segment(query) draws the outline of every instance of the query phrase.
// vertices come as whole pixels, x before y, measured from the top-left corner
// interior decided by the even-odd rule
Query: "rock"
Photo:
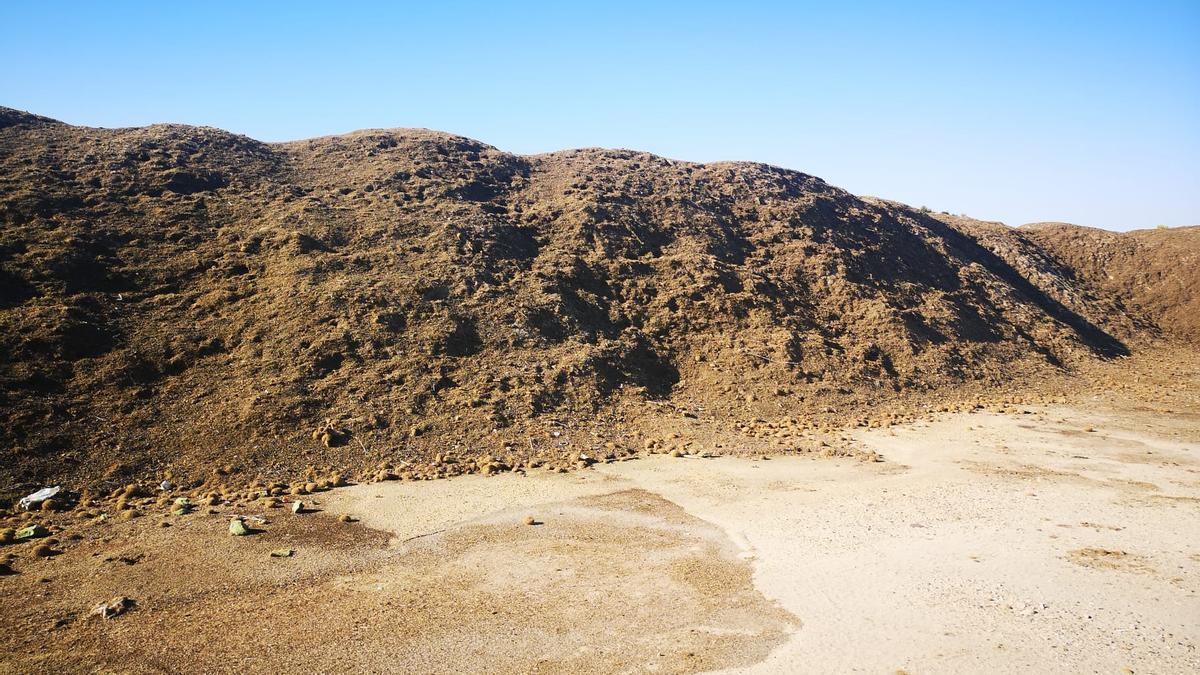
[[[128,499],[144,498],[145,497],[151,496],[150,492],[141,486],[140,485],[131,483],[126,485],[120,492]]]
[[[525,525],[532,526],[540,523],[532,516],[526,516],[523,521]]]
[[[294,550],[286,548],[284,549],[277,549],[270,552],[270,557],[277,558],[283,558],[290,557],[294,554]]]
[[[32,551],[34,556],[44,558],[50,557],[58,553],[47,543],[43,543],[36,546]]]
[[[105,619],[110,619],[120,615],[132,608],[136,603],[130,598],[123,596],[118,596],[105,603],[101,603],[95,606],[92,610],[92,615],[97,615]]]
[[[303,501],[298,500],[292,503],[291,510],[293,514],[298,514],[303,513],[305,509],[305,505]]]
[[[347,514],[343,514],[338,520],[343,523],[349,523],[356,522],[357,519]]]
[[[8,562],[2,562],[0,565],[0,576],[8,576],[17,574],[18,572],[12,568]]]
[[[5,544],[10,543],[16,539],[16,530],[13,528],[5,528],[0,531],[0,544]]]
[[[338,428],[331,420],[327,420],[325,424],[315,430],[312,434],[312,439],[320,441],[326,447],[332,448],[344,445],[349,439],[350,435],[349,431]]]
[[[250,530],[246,526],[244,520],[241,518],[234,518],[230,520],[228,531],[231,536],[244,536],[250,534]]]

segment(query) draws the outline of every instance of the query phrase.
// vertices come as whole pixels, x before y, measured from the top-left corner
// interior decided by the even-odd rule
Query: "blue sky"
[[[848,190],[1014,224],[1040,220],[1061,220],[1116,229],[1200,223],[1200,2],[861,2],[669,2],[543,3],[66,2],[6,0],[0,7],[0,104],[90,126],[126,126],[168,121],[217,126],[264,140],[287,140],[372,127],[426,127],[455,132],[522,154],[585,146],[628,147],[694,161],[738,159],[768,162],[811,173]]]

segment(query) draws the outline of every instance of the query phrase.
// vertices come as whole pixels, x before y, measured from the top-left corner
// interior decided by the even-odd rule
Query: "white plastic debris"
[[[30,510],[35,506],[57,495],[61,490],[61,485],[44,488],[24,497],[19,500],[18,505],[23,510]]]

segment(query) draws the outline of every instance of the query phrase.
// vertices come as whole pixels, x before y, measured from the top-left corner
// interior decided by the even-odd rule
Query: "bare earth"
[[[411,129],[371,130],[276,145],[196,126],[87,129],[0,106],[0,594],[0,673],[61,672],[1200,672],[1200,226],[1118,234],[1052,222],[1016,228],[850,194],[813,176],[753,162],[686,163],[629,150],[584,149],[521,157],[453,134]],[[54,484],[65,488],[32,512],[17,506],[23,495]]]
[[[257,535],[229,537],[225,512],[178,517],[162,528],[157,517],[87,525],[62,554],[44,560],[19,550],[0,586],[9,601],[0,642],[3,672],[48,670],[146,672],[320,671],[629,672],[1008,672],[1198,672],[1200,656],[1200,417],[1189,411],[1140,410],[1084,402],[1070,406],[1027,406],[1008,413],[954,413],[891,429],[861,429],[854,439],[884,457],[880,462],[822,458],[652,457],[599,465],[588,471],[363,484],[314,496],[321,511],[298,515],[273,510]],[[114,595],[133,597],[135,609],[108,621],[87,615],[91,606]],[[293,548],[290,558],[271,558],[270,550]]]

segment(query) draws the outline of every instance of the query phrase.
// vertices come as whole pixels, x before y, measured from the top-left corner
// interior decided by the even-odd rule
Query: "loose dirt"
[[[1198,227],[1116,234],[1054,223],[1014,228],[852,195],[803,173],[752,163],[687,164],[635,151],[588,149],[520,157],[459,136],[424,130],[377,130],[278,144],[182,125],[94,130],[0,107],[0,505],[51,484],[66,487],[36,511],[0,511],[0,590],[10,601],[0,619],[0,671],[774,672],[1197,671],[1200,634],[1200,396]]]
[[[959,402],[1020,383],[1033,392],[1047,378],[1196,337],[1190,318],[1200,266],[1184,264],[1197,254],[1195,229],[1105,236],[1078,228],[1012,228],[920,211],[900,204],[856,197],[809,175],[754,163],[692,164],[627,150],[581,149],[525,158],[475,141],[429,130],[377,130],[271,145],[216,129],[166,125],[121,130],[80,127],[0,108],[0,497],[8,501],[52,481],[106,493],[128,484],[287,481],[340,472],[364,479],[388,470],[420,476],[507,469],[531,460],[573,467],[580,451],[596,457],[642,450],[664,407],[723,426],[786,416],[821,428],[885,419],[918,405]],[[463,460],[451,467],[432,460],[447,452]],[[788,448],[821,451],[795,437]]]
[[[546,470],[423,481],[366,483],[304,496],[309,512],[219,507],[186,515],[79,521],[48,515],[60,554],[38,559],[24,543],[5,547],[15,574],[0,578],[4,596],[15,599],[0,626],[0,670],[167,672],[322,671],[621,672],[890,672],[939,673],[1013,671],[1195,673],[1200,630],[1200,379],[1152,383],[1159,396],[1147,407],[1116,389],[1055,405],[1017,405],[929,415],[907,424],[847,431],[855,446],[881,460],[777,454],[758,458],[648,455],[563,474]],[[112,620],[88,615],[92,607],[115,596],[129,596],[137,604]],[[229,537],[225,525],[234,514],[266,517],[252,536]],[[295,551],[289,558],[270,557],[281,546]]]

